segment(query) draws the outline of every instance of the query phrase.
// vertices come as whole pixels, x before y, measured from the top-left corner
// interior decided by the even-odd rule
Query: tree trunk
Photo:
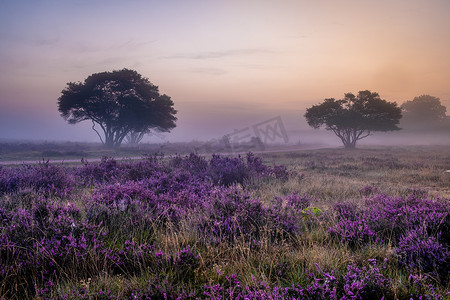
[[[356,141],[354,142],[348,143],[344,143],[345,150],[346,149],[355,149],[356,147]]]
[[[102,129],[104,134],[104,139],[102,139],[102,137],[100,133],[95,129],[95,123],[93,120],[93,124],[92,128],[96,133],[105,147],[110,149],[112,148],[116,148],[120,147],[121,144],[128,133],[128,132],[123,129],[121,130],[116,130],[110,126],[101,124],[102,123],[98,123]]]
[[[340,137],[344,145],[345,149],[355,149],[356,147],[356,143],[358,139],[356,130],[351,128],[344,130],[343,133],[340,134]]]
[[[133,145],[138,145],[141,141],[146,133],[147,132],[143,132],[131,131],[126,137],[128,144]]]
[[[117,132],[114,132],[112,129],[108,128],[106,129],[104,133],[105,133],[105,144],[104,142],[105,147],[109,149],[116,148],[120,146],[120,141],[119,143],[116,139]]]

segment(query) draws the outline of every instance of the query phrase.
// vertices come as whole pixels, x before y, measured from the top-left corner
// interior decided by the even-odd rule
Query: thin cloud
[[[285,38],[292,39],[304,39],[309,38],[309,36],[305,34],[291,34],[290,35],[286,35],[282,36]]]
[[[189,69],[189,71],[194,73],[210,75],[217,76],[219,76],[227,73],[228,72],[223,69],[219,68],[193,68]]]
[[[34,40],[34,44],[37,46],[55,46],[59,44],[60,43],[60,39],[59,37],[56,37],[52,38],[38,38]]]
[[[61,42],[60,36],[52,37],[48,37],[38,36],[30,39],[22,34],[11,33],[3,31],[0,31],[0,38],[3,44],[8,43],[11,45],[20,47],[29,46],[55,46]]]
[[[142,41],[133,39],[129,39],[129,40],[117,42],[103,43],[99,41],[91,41],[85,40],[74,42],[69,42],[64,46],[74,52],[81,54],[87,53],[89,54],[94,53],[98,53],[114,51],[126,51],[129,53],[134,53],[139,50],[145,50],[145,47],[156,42],[156,40]]]
[[[110,46],[109,49],[119,49],[132,50],[136,50],[142,48],[143,48],[149,45],[157,42],[157,40],[142,41],[133,39],[129,39],[129,40],[122,43],[115,44]]]
[[[236,49],[221,51],[211,51],[195,53],[187,54],[178,54],[170,56],[162,57],[165,59],[191,59],[198,60],[215,59],[229,57],[243,56],[247,56],[263,54],[271,54],[275,52],[266,49],[258,48],[249,48],[247,49]]]

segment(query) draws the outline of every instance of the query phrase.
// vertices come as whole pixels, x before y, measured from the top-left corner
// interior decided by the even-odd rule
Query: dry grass
[[[254,285],[256,280],[280,286],[288,286],[293,283],[302,284],[306,279],[306,271],[313,272],[317,269],[345,273],[348,264],[361,265],[367,264],[368,259],[376,259],[380,262],[387,261],[387,273],[392,280],[391,288],[395,297],[404,297],[409,294],[405,287],[408,277],[397,266],[393,248],[388,244],[368,244],[363,247],[354,248],[331,237],[328,231],[335,219],[332,212],[333,204],[341,201],[352,202],[356,205],[361,204],[365,197],[363,189],[369,186],[375,191],[393,196],[405,195],[414,190],[422,190],[432,197],[450,198],[450,174],[443,171],[450,169],[450,147],[425,147],[399,148],[363,148],[350,151],[341,149],[326,149],[314,151],[301,151],[290,153],[273,153],[261,155],[267,164],[285,164],[293,175],[286,180],[271,180],[263,179],[251,181],[243,188],[268,206],[274,198],[296,192],[312,199],[311,206],[322,209],[322,217],[305,219],[301,235],[271,242],[267,228],[261,228],[262,237],[258,247],[252,246],[248,241],[237,240],[233,243],[220,243],[214,246],[192,226],[193,221],[188,219],[175,226],[169,223],[162,226],[157,221],[153,224],[151,233],[135,232],[133,237],[137,243],[153,241],[167,257],[173,256],[188,245],[194,246],[200,254],[200,265],[195,271],[194,278],[186,278],[185,287],[194,289],[205,282],[212,284],[222,283],[225,279],[223,274],[238,274],[243,285]],[[58,287],[62,294],[74,287],[83,287],[88,291],[108,290],[119,296],[132,289],[145,288],[150,278],[155,275],[142,270],[140,276],[116,276],[110,273],[92,272],[100,275],[77,282],[69,282]],[[79,193],[79,198],[73,199],[78,207],[83,207],[83,199],[89,195],[90,191],[86,190]],[[439,292],[443,294],[450,289],[441,284]],[[173,270],[167,269],[168,274],[163,274],[168,277]],[[118,245],[123,241],[115,240]],[[93,261],[91,268],[96,267]]]
[[[283,164],[302,176],[293,176],[286,182],[279,182],[269,185],[261,185],[254,193],[263,198],[269,198],[275,195],[285,194],[296,191],[318,198],[325,202],[333,203],[337,200],[359,198],[360,194],[359,190],[368,185],[378,187],[380,191],[392,195],[403,195],[411,190],[418,189],[425,190],[431,194],[445,198],[450,197],[450,174],[444,171],[450,169],[450,146],[430,147],[363,148],[350,151],[342,149],[325,149],[314,151],[302,151],[290,153],[273,153],[262,155],[266,162],[271,163]]]

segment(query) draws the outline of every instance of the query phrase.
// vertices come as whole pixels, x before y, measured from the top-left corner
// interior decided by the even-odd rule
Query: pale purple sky
[[[172,98],[178,111],[178,127],[164,137],[169,141],[211,139],[277,116],[282,116],[288,131],[305,127],[304,109],[329,97],[340,98],[345,93],[368,89],[379,93],[384,99],[401,103],[423,94],[437,95],[448,108],[450,104],[450,0],[381,0],[377,1],[321,0],[313,1],[291,0],[269,1],[265,0],[189,1],[130,1],[0,0],[0,139],[25,139],[97,141],[97,137],[88,124],[67,125],[57,111],[57,99],[67,82],[82,81],[92,73],[125,68],[134,69],[146,77]],[[158,142],[158,138],[149,139]]]

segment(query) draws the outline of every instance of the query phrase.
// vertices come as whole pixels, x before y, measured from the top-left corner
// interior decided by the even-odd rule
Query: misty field
[[[119,161],[106,156],[99,162],[85,162],[75,165],[43,163],[0,168],[0,298],[13,299],[280,299],[443,299],[450,297],[449,273],[450,269],[450,171],[450,147],[382,147],[351,150],[329,149],[280,153],[247,154],[239,157],[218,155],[204,156],[193,154],[181,156],[146,155],[141,161]]]

